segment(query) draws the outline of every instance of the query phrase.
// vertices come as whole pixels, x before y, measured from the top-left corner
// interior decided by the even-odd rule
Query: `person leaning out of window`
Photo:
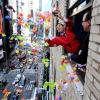
[[[59,10],[55,10],[56,14],[55,12],[55,16],[56,16],[61,19],[61,20],[65,22],[66,26],[65,29],[63,25],[60,27],[57,27],[58,32],[60,30],[62,30],[62,32],[60,32],[66,34],[64,35],[57,36],[51,39],[45,39],[45,43],[46,41],[49,45],[49,47],[56,46],[54,45],[58,46],[61,45],[67,52],[76,54],[77,53],[79,52],[80,48],[80,43],[76,35],[73,30],[74,23],[73,22],[70,18],[66,18],[62,17],[62,16]],[[62,29],[60,28],[62,27]]]

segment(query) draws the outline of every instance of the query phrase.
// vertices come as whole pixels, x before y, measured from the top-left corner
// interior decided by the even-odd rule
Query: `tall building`
[[[8,0],[2,0],[4,1],[1,0],[0,3],[0,12],[1,10],[0,18],[1,16],[0,25],[0,29],[1,27],[0,32],[1,36],[0,37],[0,43],[1,47],[0,45],[0,51],[1,57],[0,58],[1,58],[0,62],[2,62],[4,58],[5,60],[8,52],[9,54],[9,50],[6,51],[6,48],[9,48],[8,42],[8,38],[7,37],[9,36],[10,30],[9,23],[5,18],[6,15],[7,17],[8,13],[6,10],[5,5],[9,4],[8,3]],[[1,35],[4,34],[3,33],[7,35],[5,36]]]
[[[8,11],[6,7],[8,5],[12,6],[10,5],[12,5],[12,1],[10,0],[10,3],[9,0],[1,0],[0,3],[0,35],[1,33],[0,40],[0,55],[1,53],[0,61],[1,63],[5,61],[6,59],[7,61],[7,56],[8,58],[10,54],[13,49],[14,45],[12,47],[9,42],[9,38],[13,32],[12,29],[12,20],[11,22],[12,16],[12,12]]]
[[[2,21],[2,8],[3,4],[2,6],[2,1],[0,1],[0,62],[4,56],[3,51],[3,41],[2,38],[3,40],[2,35],[3,30]]]

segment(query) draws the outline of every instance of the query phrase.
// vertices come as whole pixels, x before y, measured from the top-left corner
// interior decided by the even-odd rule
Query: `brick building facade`
[[[95,0],[93,2],[93,4],[92,8],[93,6],[92,15],[91,26],[89,46],[88,57],[87,66],[87,68],[85,80],[84,90],[85,88],[84,96],[84,100],[100,100],[100,14],[99,16],[100,12],[100,0]]]
[[[74,94],[72,95],[67,95],[64,97],[63,95],[63,100],[100,100],[100,0],[68,0],[68,1],[64,0],[62,3],[62,0],[59,0],[59,7],[63,16],[67,16],[72,18],[74,22],[77,27],[75,28],[79,29],[79,27],[81,26],[77,25],[77,21],[81,21],[84,13],[89,10],[93,11],[92,12],[91,26],[90,35],[89,44],[88,53],[87,68],[85,78],[85,82],[83,86],[84,90],[84,94],[83,97],[80,97],[80,95],[74,87],[73,85],[68,89],[67,94],[72,92]],[[50,79],[54,79],[52,80],[56,81],[64,78],[61,72],[59,72],[58,67],[60,64],[60,59],[63,53],[63,51],[62,47],[52,47],[50,51],[51,55],[51,62]],[[52,23],[53,21],[52,30],[52,34],[53,32],[55,37],[56,35],[56,29],[54,28],[57,22],[57,19],[55,18],[53,18]],[[52,0],[52,7],[55,4],[56,0]],[[53,95],[51,99],[50,97],[50,100],[54,100],[54,99]],[[72,6],[70,3],[73,3]],[[69,1],[69,3],[67,2]]]

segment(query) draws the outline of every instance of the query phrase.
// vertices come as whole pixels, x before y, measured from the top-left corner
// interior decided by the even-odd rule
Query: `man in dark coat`
[[[71,60],[79,64],[86,64],[87,63],[88,49],[89,38],[90,30],[91,22],[90,21],[91,17],[91,13],[90,12],[86,12],[83,17],[82,24],[84,30],[84,34],[86,34],[86,35],[83,39],[82,43],[81,44],[81,48],[78,54],[77,55],[73,55],[71,56]]]

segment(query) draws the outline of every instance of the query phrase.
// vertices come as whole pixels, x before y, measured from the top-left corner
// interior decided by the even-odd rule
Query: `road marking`
[[[28,69],[24,71],[25,74],[30,73],[34,73],[36,72],[32,69]]]
[[[32,84],[27,84],[29,85],[26,85],[24,89],[25,91],[28,90],[32,90],[33,86]]]
[[[9,74],[13,74],[16,73],[14,74],[20,73],[20,69],[15,69],[17,70],[13,70],[9,72]]]

